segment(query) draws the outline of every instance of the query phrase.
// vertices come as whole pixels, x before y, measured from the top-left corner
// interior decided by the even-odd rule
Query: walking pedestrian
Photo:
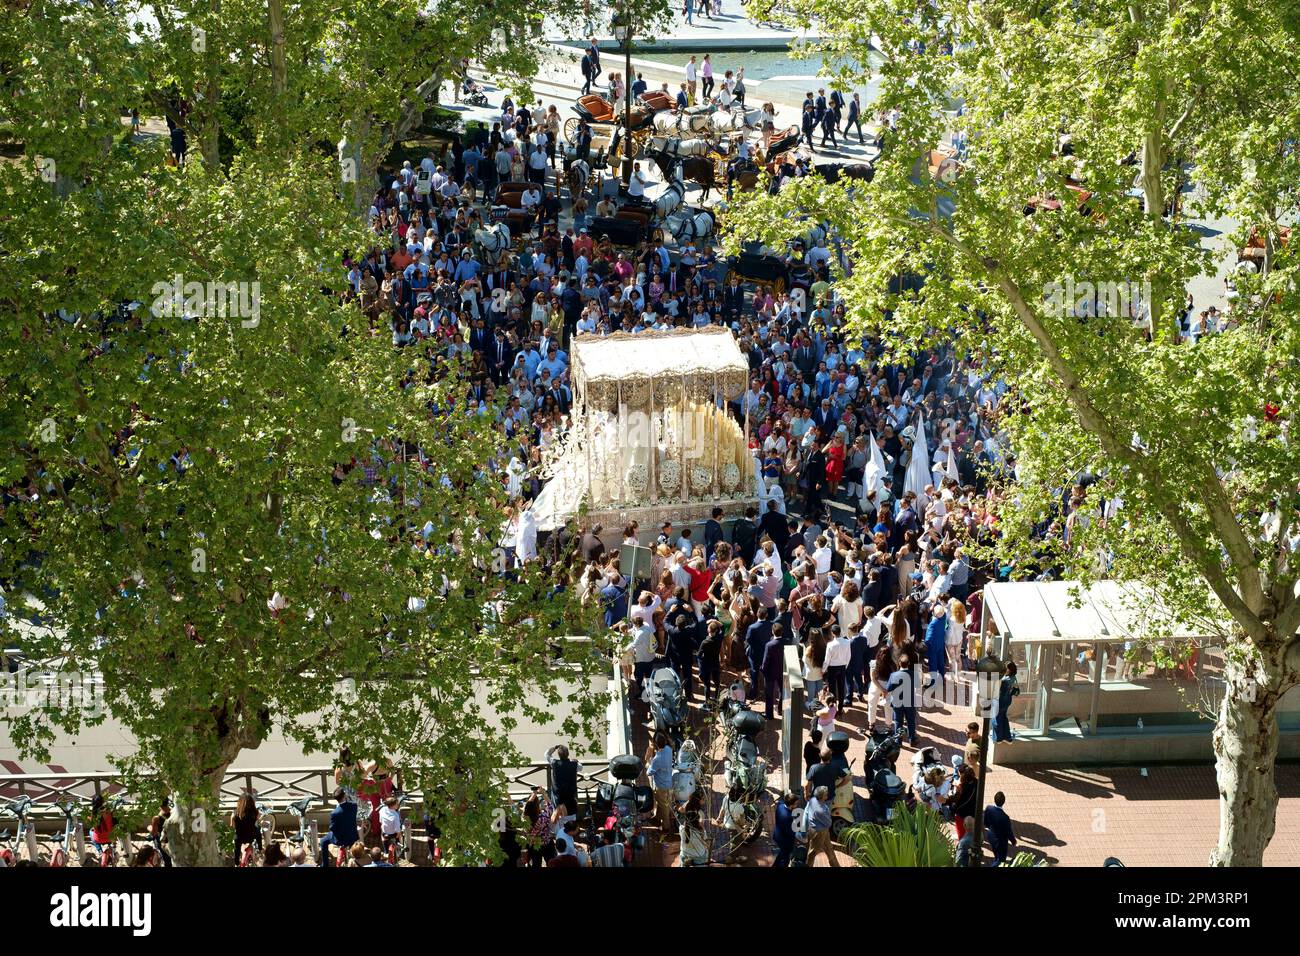
[[[860,145],[865,145],[865,140],[862,132],[861,121],[861,111],[860,94],[854,92],[852,100],[849,102],[847,117],[843,130],[843,134],[847,138],[850,126],[856,128]]]

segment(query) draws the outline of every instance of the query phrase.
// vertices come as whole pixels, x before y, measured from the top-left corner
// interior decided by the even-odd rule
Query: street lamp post
[[[612,22],[614,36],[622,44],[625,55],[624,91],[624,127],[622,135],[623,153],[621,176],[624,187],[628,186],[631,178],[633,161],[631,147],[631,103],[632,99],[630,78],[631,70],[631,46],[634,33],[629,7],[616,14]]]
[[[999,658],[990,652],[975,662],[977,697],[977,706],[981,714],[980,761],[977,785],[977,804],[974,819],[974,831],[968,865],[977,868],[982,862],[984,808],[985,804],[985,782],[987,770],[991,717],[990,698],[984,694],[985,688],[993,686],[994,678],[1002,674],[1005,666]]]

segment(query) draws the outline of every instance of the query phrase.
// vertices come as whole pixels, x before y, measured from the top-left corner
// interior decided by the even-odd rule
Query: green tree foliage
[[[1285,544],[1297,519],[1296,395],[1300,395],[1295,243],[1283,243],[1281,227],[1295,218],[1300,154],[1297,148],[1300,9],[1259,0],[1199,1],[1157,6],[1120,2],[941,2],[919,6],[909,0],[795,0],[794,18],[819,17],[831,74],[845,87],[865,80],[860,63],[878,62],[881,84],[876,108],[900,111],[870,185],[803,179],[772,197],[748,198],[729,214],[733,235],[789,239],[808,227],[801,217],[827,220],[837,228],[853,273],[841,283],[856,328],[902,351],[940,340],[993,359],[993,370],[1016,387],[1004,420],[1019,458],[1020,480],[1003,519],[1005,557],[1044,547],[1026,538],[1083,470],[1103,477],[1088,491],[1090,508],[1106,497],[1124,501],[1118,519],[1081,527],[1057,552],[1073,578],[1102,574],[1152,583],[1173,620],[1223,622],[1230,666],[1214,741],[1222,806],[1216,865],[1258,864],[1274,830],[1278,701],[1300,681],[1298,561]],[[1220,266],[1192,222],[1195,217],[1229,217],[1240,225],[1235,248],[1254,234],[1266,249],[1261,270],[1239,274],[1231,329],[1190,347],[1178,341],[1177,320],[1189,281]],[[1081,318],[1062,293],[1070,284],[1143,289],[1145,323],[1119,313]],[[969,156],[941,171],[933,150],[956,132],[966,139]],[[927,278],[921,294],[890,295],[889,278],[910,273]]]
[[[9,490],[0,519],[0,572],[11,614],[6,633],[32,660],[57,660],[62,671],[103,672],[108,712],[138,739],[138,753],[120,755],[125,772],[178,799],[173,850],[182,863],[217,863],[216,828],[195,831],[192,821],[213,816],[223,772],[243,751],[281,733],[307,750],[389,756],[435,799],[449,847],[491,849],[505,768],[521,761],[507,734],[518,722],[564,711],[573,742],[594,748],[605,701],[588,691],[591,676],[609,670],[603,643],[559,640],[591,629],[556,566],[534,563],[507,577],[495,549],[505,501],[501,481],[487,465],[504,447],[491,417],[467,414],[457,370],[399,351],[341,296],[343,255],[372,244],[340,189],[337,158],[316,148],[316,140],[341,128],[346,110],[381,110],[400,100],[401,37],[379,25],[388,3],[340,12],[323,4],[291,7],[283,85],[264,70],[266,7],[234,3],[177,12],[171,30],[204,23],[221,98],[196,99],[205,73],[179,55],[179,41],[139,39],[118,7],[38,2],[0,24],[0,60],[5,66],[0,128],[26,154],[0,166],[0,373],[7,398],[0,419],[0,485]],[[168,169],[163,141],[123,142],[122,106],[175,103],[177,90],[198,107],[197,128],[230,141],[217,160]],[[34,754],[90,717],[74,709],[40,708],[6,724],[16,743]],[[331,85],[320,55],[330,37],[350,36],[346,56],[381,72]],[[54,158],[60,183],[47,182],[36,156]],[[41,627],[13,628],[38,608]]]

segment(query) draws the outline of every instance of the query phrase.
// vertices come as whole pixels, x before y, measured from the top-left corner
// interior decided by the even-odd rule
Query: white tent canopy
[[[1177,641],[1208,638],[1225,633],[1230,626],[1226,620],[1193,622],[1179,621],[1150,587],[1140,584],[1101,580],[1085,587],[1079,582],[1000,582],[987,584],[983,590],[986,610],[999,634],[1012,645],[1031,644],[1062,644],[1117,641],[1121,642],[1147,638]]]

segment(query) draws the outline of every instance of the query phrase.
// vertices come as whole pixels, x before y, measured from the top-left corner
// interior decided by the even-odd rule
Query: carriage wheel
[[[727,287],[729,287],[733,277],[737,278],[740,282],[744,283],[744,277],[738,274],[735,269],[728,269],[724,281]]]
[[[651,236],[651,241],[665,242],[665,234],[663,228],[660,226],[656,226],[653,230]]]
[[[785,292],[786,286],[786,281],[784,277],[777,277],[773,283],[773,295],[778,296]]]
[[[572,143],[576,142],[576,136],[580,125],[580,121],[577,117],[573,117],[566,120],[563,127],[563,136],[567,142]]]
[[[632,132],[630,137],[634,150],[634,157],[638,157],[644,154],[649,136],[648,131],[642,130]]]

